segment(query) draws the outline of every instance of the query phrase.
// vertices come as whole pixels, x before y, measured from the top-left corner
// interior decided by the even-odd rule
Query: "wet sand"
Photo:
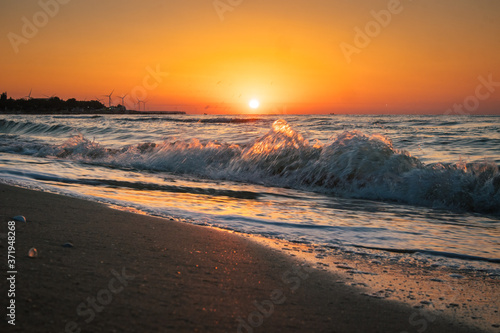
[[[22,214],[27,217],[28,223],[16,223],[16,325],[12,326],[3,321],[0,330],[10,332],[468,332],[499,331],[495,326],[472,327],[471,323],[443,312],[415,306],[395,300],[367,296],[364,288],[346,282],[345,274],[309,266],[303,259],[276,250],[237,234],[175,221],[116,210],[101,204],[47,193],[0,185],[1,210],[0,251],[2,274],[7,277],[7,221],[13,216]],[[1,283],[1,309],[7,308],[7,284]],[[28,252],[34,246],[38,251],[38,258],[28,258]]]

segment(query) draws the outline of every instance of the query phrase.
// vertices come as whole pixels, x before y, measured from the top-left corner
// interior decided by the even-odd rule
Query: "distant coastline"
[[[56,96],[44,98],[33,98],[29,97],[19,99],[7,98],[7,93],[3,92],[0,96],[0,114],[27,114],[40,115],[45,114],[49,115],[53,114],[62,115],[109,115],[132,114],[161,114],[176,115],[187,114],[183,111],[146,111],[128,110],[125,106],[121,105],[107,107],[98,100],[84,101],[79,101],[74,98],[63,100]]]
[[[105,109],[84,111],[49,111],[51,110],[43,111],[34,111],[12,110],[0,110],[0,115],[5,114],[34,115],[116,115],[125,114],[158,115],[184,115],[187,113],[183,111],[148,111],[126,110],[111,110],[107,108]]]

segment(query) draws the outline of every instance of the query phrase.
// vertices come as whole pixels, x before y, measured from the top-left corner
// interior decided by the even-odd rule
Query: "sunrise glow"
[[[260,105],[260,102],[256,99],[251,99],[249,103],[249,107],[252,109],[258,109]]]
[[[326,1],[310,3],[296,1],[250,2],[228,4],[215,8],[211,1],[193,4],[183,1],[170,2],[149,0],[140,3],[111,0],[104,3],[71,2],[59,3],[56,13],[50,13],[36,2],[11,2],[0,14],[2,22],[0,91],[7,91],[9,97],[22,98],[30,93],[33,98],[56,95],[62,98],[95,99],[115,90],[112,104],[126,103],[127,108],[137,108],[137,99],[147,101],[146,110],[182,110],[189,113],[232,114],[250,112],[248,102],[256,94],[267,103],[258,107],[259,113],[290,114],[313,113],[390,113],[427,113],[442,114],[456,104],[463,104],[469,96],[474,97],[481,78],[495,82],[500,82],[500,69],[498,65],[500,20],[496,19],[500,10],[500,1],[490,1],[481,6],[475,1],[460,2],[445,0],[440,2],[382,1]],[[500,106],[500,90],[493,85],[494,90],[484,89],[486,98],[470,104],[475,114],[496,113]],[[421,23],[422,17],[427,19],[424,27]]]
[[[401,332],[452,333],[489,332],[500,327],[500,94],[500,0],[198,0],[86,0],[2,0],[0,9],[0,172],[1,214],[0,251],[7,255],[9,292],[2,291],[8,323],[20,332],[202,331],[219,332]]]

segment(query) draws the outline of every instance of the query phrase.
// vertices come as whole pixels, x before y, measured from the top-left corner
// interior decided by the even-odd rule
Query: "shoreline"
[[[417,308],[394,299],[383,299],[371,296],[357,279],[367,277],[363,274],[352,274],[352,281],[346,278],[340,264],[328,263],[305,245],[288,245],[276,240],[259,239],[217,229],[112,209],[105,205],[90,201],[0,184],[2,202],[0,240],[1,257],[5,268],[7,248],[6,244],[7,222],[14,215],[25,215],[28,223],[16,223],[16,263],[18,270],[16,285],[16,326],[9,326],[9,331],[86,332],[132,331],[267,332],[285,331],[294,332],[416,332],[425,327],[425,332],[498,332],[497,323],[482,324],[480,328],[473,328],[470,321],[453,314],[454,309],[444,313],[424,307]],[[403,273],[396,273],[390,266],[359,262],[355,268],[362,271],[368,266],[380,276],[385,269],[393,275],[393,279],[401,279]],[[39,256],[33,259],[26,256],[31,247],[37,248]],[[421,276],[423,272],[411,271],[407,281],[425,281],[410,277]],[[7,287],[2,287],[2,306],[6,305]],[[284,252],[283,247],[291,247],[289,255]],[[473,292],[480,285],[469,285]],[[74,247],[62,247],[69,242]]]

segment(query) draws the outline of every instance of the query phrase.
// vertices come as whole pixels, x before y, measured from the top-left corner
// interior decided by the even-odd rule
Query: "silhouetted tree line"
[[[28,98],[16,99],[8,98],[7,93],[5,92],[0,95],[0,114],[87,114],[170,114],[187,114],[182,111],[145,111],[127,110],[125,106],[120,105],[109,108],[104,105],[100,102],[96,100],[88,101],[78,101],[73,98],[67,100],[63,100],[58,97],[42,98]]]
[[[35,114],[46,113],[94,113],[97,111],[106,111],[106,107],[100,102],[95,100],[89,101],[78,101],[74,98],[63,100],[58,97],[42,98],[16,99],[8,98],[6,91],[0,95],[0,113],[31,113]]]

